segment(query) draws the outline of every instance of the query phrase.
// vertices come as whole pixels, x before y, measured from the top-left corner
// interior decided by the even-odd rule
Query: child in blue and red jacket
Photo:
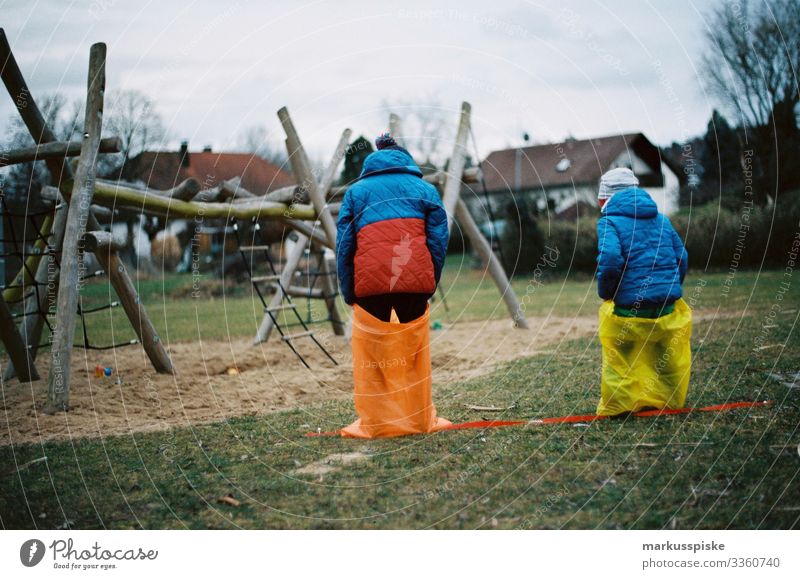
[[[407,323],[425,314],[428,300],[436,290],[443,267],[449,237],[446,213],[437,190],[422,178],[422,173],[409,153],[387,133],[376,139],[377,150],[366,158],[360,177],[346,192],[338,217],[337,246],[337,268],[341,294],[348,305],[357,304],[375,317],[388,322],[393,308],[400,322]]]

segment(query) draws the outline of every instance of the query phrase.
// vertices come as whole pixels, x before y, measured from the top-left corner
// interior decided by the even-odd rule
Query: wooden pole
[[[331,272],[326,258],[324,248],[319,248],[317,252],[317,267],[321,275],[322,291],[325,296],[325,303],[329,318],[335,335],[342,337],[345,333],[345,326],[337,306],[337,280],[332,279]],[[328,197],[328,193],[336,179],[338,168],[344,158],[351,136],[352,132],[348,127],[343,132],[332,157],[323,174],[319,187],[319,191],[323,201]],[[326,236],[331,242],[335,246],[335,237]],[[327,215],[332,219],[332,215],[330,211],[330,206],[327,206]],[[336,274],[335,267],[332,274]]]
[[[44,143],[57,141],[55,135],[47,125],[43,116],[36,104],[21,72],[6,37],[4,30],[0,27],[0,75],[23,121],[37,145]],[[68,164],[53,158],[45,160],[54,182],[58,187],[62,177],[71,177],[71,171]]]
[[[42,160],[62,160],[67,157],[74,157],[80,155],[81,143],[77,141],[58,141],[56,142],[43,143],[36,146],[7,151],[0,151],[0,167]],[[121,141],[116,136],[100,140],[99,153],[120,153]]]
[[[168,354],[141,302],[133,284],[117,252],[121,247],[113,241],[112,233],[104,231],[96,231],[85,234],[84,239],[86,251],[92,251],[104,269],[108,273],[112,285],[119,298],[120,302],[156,372],[164,374],[174,374],[174,367]]]
[[[308,203],[308,196],[298,185],[293,185],[276,189],[265,195],[261,199],[285,204],[290,203]],[[423,180],[434,185],[440,190],[445,182],[447,174],[443,171],[436,171],[438,172],[424,175]],[[480,170],[476,167],[470,167],[465,169],[462,175],[462,183],[476,183],[480,181]],[[329,191],[327,197],[329,203],[333,200],[342,198],[349,186],[334,186]],[[246,203],[251,199],[235,199],[232,200],[233,203]]]
[[[505,302],[508,311],[516,327],[528,329],[528,324],[515,293],[512,288],[508,278],[501,263],[492,250],[491,246],[479,229],[463,200],[459,199],[456,205],[456,218],[470,241],[472,246],[480,257],[484,266],[489,272],[498,288]]]
[[[301,234],[310,239],[314,244],[324,246],[329,248],[335,250],[335,246],[331,243],[320,229],[311,224],[309,221],[303,221],[285,218],[281,218],[281,222],[288,226],[300,234]]]
[[[321,248],[316,251],[317,268],[320,273],[321,288],[332,326],[335,335],[340,336],[345,336],[345,324],[341,316],[337,306],[337,280],[332,279],[336,272],[336,267],[331,268],[327,258],[326,258],[324,249]]]
[[[87,97],[84,126],[84,137],[70,201],[62,249],[60,279],[56,313],[57,319],[53,336],[50,373],[48,379],[48,397],[44,412],[51,413],[69,410],[70,367],[72,344],[74,336],[76,311],[78,305],[81,270],[83,266],[82,252],[79,243],[86,229],[94,190],[95,171],[101,133],[105,80],[106,45],[98,42],[91,47],[90,52]]]
[[[39,380],[39,375],[16,325],[11,312],[5,300],[0,295],[0,336],[10,359],[10,363],[17,369],[21,382],[28,382]]]
[[[26,314],[21,325],[21,334],[32,361],[36,359],[46,316],[54,303],[58,290],[59,269],[57,255],[60,251],[67,215],[67,206],[62,206],[56,210],[52,231],[51,251],[46,254],[43,259],[39,261],[35,276],[35,281],[38,288],[26,297],[23,310]],[[4,373],[3,380],[10,380],[16,375],[15,364],[9,364]],[[57,196],[59,191],[53,187],[44,187],[53,190]]]
[[[446,179],[442,195],[444,207],[447,213],[448,229],[451,230],[456,207],[460,196],[460,191],[462,184],[462,175],[465,167],[470,124],[471,107],[469,103],[462,102],[460,120],[453,151],[448,163]]]
[[[287,136],[287,145],[289,149],[290,160],[294,159],[293,164],[298,170],[295,174],[301,186],[306,190],[327,237],[334,244],[336,240],[336,225],[331,214],[327,209],[325,195],[327,191],[321,191],[315,178],[308,158],[287,109],[283,107],[278,112],[278,116]],[[290,216],[296,218],[295,214]]]
[[[295,219],[316,220],[315,208],[307,205],[288,205],[271,201],[258,197],[239,203],[228,203],[193,201],[185,201],[174,198],[170,198],[152,191],[139,189],[116,183],[111,183],[98,180],[94,185],[93,202],[104,207],[136,210],[150,214],[173,218],[193,218],[197,217],[248,220],[252,218],[278,218],[288,216]]]
[[[402,144],[403,141],[402,136],[401,118],[395,113],[390,113],[389,118],[389,131],[390,133],[398,144]]]
[[[117,252],[125,248],[125,244],[116,241],[111,232],[100,230],[85,233],[83,237],[83,250],[94,253],[102,252],[107,253],[110,251]]]
[[[491,246],[481,232],[460,196],[461,184],[468,179],[480,180],[479,170],[464,167],[466,159],[466,147],[469,134],[471,109],[469,102],[462,103],[461,115],[453,153],[449,161],[445,179],[434,184],[442,191],[443,202],[448,216],[448,227],[452,229],[452,222],[454,218],[458,220],[476,252],[482,260],[484,266],[492,277],[499,290],[514,323],[515,327],[528,329],[529,326],[515,294],[501,263],[492,250]],[[396,125],[399,127],[399,118]]]
[[[322,182],[318,185],[310,171],[305,154],[286,110],[284,107],[278,112],[287,134],[286,144],[294,174],[300,181],[303,188],[309,191],[309,197],[313,186],[318,201],[322,198],[322,205],[325,206],[324,198],[335,180],[337,168],[343,158],[351,133],[350,129],[344,130],[333,156],[324,173]],[[311,236],[299,231],[297,241],[290,251],[281,273],[280,283],[283,288],[288,288],[313,234],[313,228]],[[257,332],[254,345],[268,340],[274,326],[273,317],[266,311]],[[335,299],[325,300],[335,333],[340,336],[341,317],[337,309]],[[272,296],[267,309],[277,308],[282,302],[284,297],[280,289]],[[330,246],[335,247],[335,225],[332,235],[325,230],[325,237]],[[332,217],[326,207],[324,213],[332,222]],[[314,207],[318,212],[318,204]],[[283,217],[291,222],[291,218]],[[291,132],[294,137],[288,136]]]

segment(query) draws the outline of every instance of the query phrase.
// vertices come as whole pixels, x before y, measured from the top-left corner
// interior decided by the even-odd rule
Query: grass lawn
[[[378,441],[304,437],[309,430],[332,430],[354,419],[352,403],[339,401],[193,428],[102,439],[0,448],[0,524],[6,528],[337,528],[787,528],[800,525],[800,390],[786,376],[800,371],[800,342],[797,325],[800,296],[795,285],[781,294],[782,272],[738,272],[728,293],[725,274],[689,275],[684,292],[705,319],[695,324],[693,340],[694,363],[688,405],[699,406],[742,400],[772,400],[774,405],[749,410],[556,426],[463,431]],[[540,417],[593,412],[599,391],[600,351],[596,337],[564,340],[547,353],[510,363],[493,374],[467,382],[434,387],[438,413],[454,421]],[[259,310],[245,291],[224,300],[163,299],[187,278],[175,277],[141,283],[140,292],[157,324],[175,341],[252,334]],[[451,260],[442,279],[450,312],[438,300],[433,317],[451,320],[505,316],[491,281]],[[599,305],[591,279],[552,279],[538,287],[521,278],[514,283],[530,314],[594,316]],[[515,406],[504,413],[483,414],[467,409],[467,405]],[[102,340],[113,336],[95,320],[91,331]],[[100,283],[85,290],[100,299],[104,290]]]
[[[225,339],[235,337],[254,336],[263,315],[262,305],[249,284],[230,282],[224,286],[209,274],[200,277],[201,298],[192,298],[193,281],[191,274],[167,274],[159,277],[136,280],[140,296],[157,330],[168,341],[185,341]],[[438,293],[432,306],[431,317],[452,322],[467,320],[497,319],[509,316],[493,281],[484,271],[470,268],[470,257],[452,255],[448,257],[441,281],[442,292]],[[512,281],[515,291],[529,316],[595,316],[599,304],[594,281],[590,275],[583,274],[567,276],[562,273],[554,273],[542,280],[519,276]],[[776,289],[783,278],[780,271],[739,271],[733,279],[734,285],[730,293],[723,292],[728,275],[720,273],[702,274],[692,273],[685,286],[686,294],[695,296],[693,307],[713,311],[718,309],[742,312],[746,315],[773,300]],[[86,317],[89,336],[92,343],[101,345],[122,342],[136,337],[120,307],[91,314]],[[85,307],[107,303],[117,298],[104,277],[88,282],[82,294]],[[296,299],[303,316],[311,320],[324,320],[326,313],[320,300],[312,300],[310,319],[306,300]],[[83,339],[78,327],[76,343]]]

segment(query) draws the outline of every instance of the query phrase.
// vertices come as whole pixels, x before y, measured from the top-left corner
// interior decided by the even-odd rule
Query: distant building
[[[123,170],[123,176],[125,180],[142,183],[153,189],[163,190],[172,188],[187,178],[193,178],[200,182],[203,189],[210,188],[226,180],[236,177],[241,177],[241,184],[243,188],[257,195],[261,195],[278,188],[295,185],[294,179],[283,169],[256,155],[248,153],[214,152],[208,146],[201,152],[189,152],[188,143],[184,141],[178,151],[146,151],[129,160]]]
[[[262,195],[274,190],[296,184],[294,178],[281,168],[257,155],[249,153],[214,152],[208,146],[200,152],[190,152],[185,140],[178,151],[146,151],[129,160],[121,172],[122,179],[158,190],[169,190],[190,177],[200,182],[202,189],[209,189],[229,179],[240,177],[242,187],[253,194]],[[204,266],[212,264],[217,261],[222,248],[235,249],[235,238],[230,227],[218,220],[204,220],[201,225],[194,220],[171,220],[166,230],[157,232],[156,239],[172,236],[177,237],[183,252],[179,270],[186,271],[192,264],[191,235],[197,235],[196,250],[201,253]],[[134,252],[139,259],[151,257],[152,230],[149,235],[142,216],[132,232]],[[113,225],[112,232],[120,239],[126,238],[128,226],[124,223]]]
[[[506,218],[509,203],[518,203],[523,199],[542,213],[548,212],[558,218],[573,219],[580,215],[597,214],[597,190],[601,175],[610,169],[617,167],[630,167],[637,175],[642,188],[646,189],[657,203],[660,211],[668,215],[677,211],[680,185],[677,173],[663,159],[659,149],[640,132],[581,140],[569,139],[561,143],[538,145],[494,151],[482,163],[485,182],[493,213],[497,220]],[[470,185],[470,192],[462,194],[476,216],[485,217],[485,201],[481,186]]]

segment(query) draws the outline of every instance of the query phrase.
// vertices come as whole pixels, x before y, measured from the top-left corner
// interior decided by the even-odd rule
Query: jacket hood
[[[365,159],[359,180],[374,175],[389,173],[406,173],[422,177],[422,172],[416,164],[410,154],[402,149],[399,148],[395,149],[385,149],[376,151],[372,153]]]
[[[651,219],[658,215],[658,209],[656,203],[645,190],[635,187],[616,192],[607,203],[604,208],[603,215],[610,216],[622,216],[640,219]]]

